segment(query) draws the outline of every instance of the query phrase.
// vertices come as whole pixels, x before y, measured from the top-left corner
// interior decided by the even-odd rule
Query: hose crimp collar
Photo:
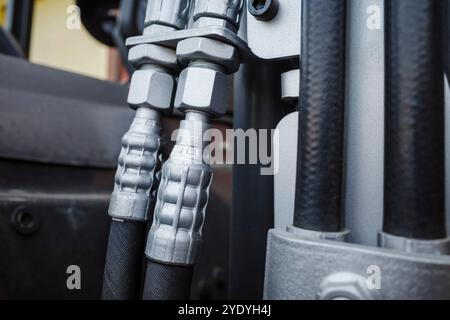
[[[160,165],[161,135],[161,125],[158,113],[147,108],[139,108],[129,131],[124,136],[122,140],[122,147],[120,155],[118,168],[115,179],[115,184],[109,207],[109,215],[116,220],[141,221],[145,222],[149,220],[149,209],[154,205],[155,199],[154,195],[158,186],[158,181],[157,176]]]
[[[204,147],[203,134],[210,126],[202,121],[192,120],[182,121],[177,143],[169,159],[163,166],[161,182],[158,194],[153,224],[149,234],[146,251],[146,255],[149,259],[163,263],[179,265],[194,265],[202,242],[202,231],[213,173],[209,165],[202,161]],[[200,132],[192,132],[200,127]]]

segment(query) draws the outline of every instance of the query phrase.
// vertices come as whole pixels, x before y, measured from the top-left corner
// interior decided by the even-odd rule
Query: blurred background
[[[73,0],[35,0],[31,16],[31,30],[29,42],[29,58],[31,62],[104,80],[117,81],[126,81],[127,77],[126,73],[120,66],[120,58],[116,49],[104,45],[91,36],[82,23],[79,28],[70,29],[67,25],[68,21],[73,22],[73,19],[77,19]],[[8,20],[8,12],[15,1],[0,0],[0,25],[11,32],[13,28]]]

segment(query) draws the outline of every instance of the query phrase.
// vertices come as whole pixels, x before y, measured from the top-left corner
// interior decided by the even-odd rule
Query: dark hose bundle
[[[384,228],[384,232],[392,235],[416,239],[441,239],[446,237],[445,223],[444,172],[444,102],[443,63],[442,12],[444,1],[438,0],[396,0],[386,2],[386,129]]]
[[[298,165],[294,222],[296,227],[314,231],[327,232],[340,232],[344,228],[341,214],[343,186],[343,151],[345,99],[346,0],[303,0],[302,20],[301,85],[300,108]]]

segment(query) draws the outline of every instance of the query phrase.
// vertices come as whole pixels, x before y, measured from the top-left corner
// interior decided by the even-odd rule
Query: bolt
[[[250,13],[258,20],[263,21],[268,21],[272,19],[277,15],[279,8],[279,0],[248,0],[248,9]]]
[[[331,274],[322,281],[317,297],[320,300],[381,300],[382,297],[379,291],[369,289],[365,278],[357,274],[348,272],[342,272]]]

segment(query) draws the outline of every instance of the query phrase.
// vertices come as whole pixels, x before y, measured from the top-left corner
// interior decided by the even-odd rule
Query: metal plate
[[[127,39],[126,44],[128,47],[147,43],[160,44],[172,48],[176,48],[178,42],[185,39],[195,37],[205,37],[219,40],[232,45],[237,48],[241,56],[241,58],[244,62],[253,57],[252,54],[246,42],[229,29],[221,27],[207,27],[205,28],[199,28],[182,30],[154,35],[147,35],[129,38]]]
[[[260,58],[268,60],[274,60],[292,58],[300,55],[300,34],[301,30],[300,25],[301,1],[297,0],[279,0],[280,5],[278,13],[271,21],[259,21],[247,11],[247,36],[248,44],[252,52]]]
[[[294,211],[295,193],[296,175],[292,173],[297,172],[297,156],[298,134],[292,134],[298,132],[299,112],[294,112],[284,118],[279,124],[277,128],[279,132],[279,140],[273,143],[278,143],[279,157],[275,157],[274,161],[278,161],[276,167],[280,169],[274,177],[274,194],[275,216],[274,220],[275,224],[275,228],[286,231],[286,227],[293,223]]]
[[[349,237],[349,241],[361,244],[377,246],[377,232],[382,229],[384,169],[384,37],[382,15],[383,17],[383,0],[350,0],[348,4],[348,13],[350,24],[348,34],[348,46],[347,53],[349,62],[347,69],[347,118],[346,141],[347,160],[346,167],[346,190],[345,201],[346,227],[352,231]],[[380,19],[377,23],[371,24],[372,20],[376,22],[376,18]]]

